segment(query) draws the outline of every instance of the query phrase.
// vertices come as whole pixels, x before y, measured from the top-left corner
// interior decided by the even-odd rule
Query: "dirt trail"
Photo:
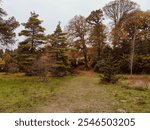
[[[68,80],[64,81],[64,82],[60,87],[55,90],[55,95],[52,100],[50,100],[49,104],[46,106],[42,107],[37,111],[40,112],[111,112],[109,96],[104,88],[100,88],[100,87],[98,84],[98,82],[99,78],[93,75],[95,74],[88,72],[82,72],[80,76],[77,76]]]

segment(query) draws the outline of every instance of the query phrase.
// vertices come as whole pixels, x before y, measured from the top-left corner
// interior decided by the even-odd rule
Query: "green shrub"
[[[118,65],[116,61],[115,61],[113,57],[109,56],[108,57],[97,62],[97,65],[96,63],[95,67],[98,71],[99,73],[104,74],[100,77],[102,78],[101,81],[105,83],[116,83],[118,81],[118,77],[117,79],[116,75],[118,71]]]

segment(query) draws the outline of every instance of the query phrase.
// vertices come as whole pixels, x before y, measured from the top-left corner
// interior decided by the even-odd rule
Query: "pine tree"
[[[28,21],[29,22],[21,24],[26,28],[19,33],[20,36],[24,36],[27,38],[19,44],[18,51],[18,63],[20,67],[20,70],[24,72],[28,75],[34,75],[34,73],[32,71],[32,66],[36,60],[37,58],[37,50],[39,46],[39,45],[43,44],[45,39],[44,32],[45,29],[41,26],[42,21],[38,19],[39,14],[33,13],[31,11],[31,16]]]
[[[104,83],[116,83],[118,81],[118,77],[116,77],[117,72],[118,74],[119,67],[117,62],[114,57],[109,54],[107,57],[102,59],[98,61],[95,67],[96,67],[99,72],[99,73],[103,74],[99,76],[101,76],[101,81]]]
[[[52,45],[50,53],[51,53],[51,58],[52,62],[51,69],[52,76],[60,77],[63,76],[67,75],[69,73],[70,65],[67,54],[68,49],[67,44],[68,46],[66,39],[67,41],[66,34],[67,33],[63,33],[61,28],[60,23],[59,23],[56,28],[56,29],[52,35],[50,37],[51,45]]]
[[[31,16],[30,17],[26,23],[22,23],[22,25],[26,28],[20,32],[19,35],[20,36],[25,36],[26,38],[25,42],[26,41],[29,45],[30,43],[30,49],[33,51],[35,51],[39,45],[43,44],[45,39],[44,34],[45,28],[44,28],[41,26],[42,22],[42,21],[38,19],[39,15],[34,12],[31,12]]]
[[[30,74],[31,72],[30,68],[36,59],[36,53],[31,53],[30,48],[30,44],[27,43],[27,41],[23,41],[25,42],[21,42],[18,47],[17,52],[17,57],[19,68],[21,72],[24,72],[28,75],[32,75]]]
[[[15,39],[16,33],[14,32],[15,30],[19,25],[19,24],[14,17],[10,17],[10,18],[6,20],[7,19],[3,19],[4,16],[7,16],[7,13],[1,8],[1,4],[0,5],[0,49],[3,49],[3,47],[7,47],[7,45],[12,44],[13,44],[15,43]],[[1,0],[0,1],[1,2]]]

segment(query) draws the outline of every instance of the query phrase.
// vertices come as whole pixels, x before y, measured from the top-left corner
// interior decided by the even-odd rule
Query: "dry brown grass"
[[[87,71],[83,71],[79,70],[81,71],[78,70],[78,75],[83,76],[90,76],[88,77],[93,76],[95,76],[95,72],[93,70]]]
[[[150,77],[140,76],[129,76],[127,79],[127,84],[125,85],[126,87],[135,89],[140,90],[145,90],[150,89]]]

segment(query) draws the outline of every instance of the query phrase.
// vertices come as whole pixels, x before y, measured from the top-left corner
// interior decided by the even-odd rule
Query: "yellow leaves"
[[[0,59],[0,65],[5,65],[5,61],[1,58]]]
[[[128,14],[124,15],[114,29],[113,28],[112,34],[117,36],[114,36],[116,37],[114,38],[119,37],[120,41],[122,39],[126,40],[133,37],[133,36],[136,32],[136,38],[141,38],[145,37],[145,38],[149,36],[150,34],[150,13],[148,12],[137,10],[133,12]]]

